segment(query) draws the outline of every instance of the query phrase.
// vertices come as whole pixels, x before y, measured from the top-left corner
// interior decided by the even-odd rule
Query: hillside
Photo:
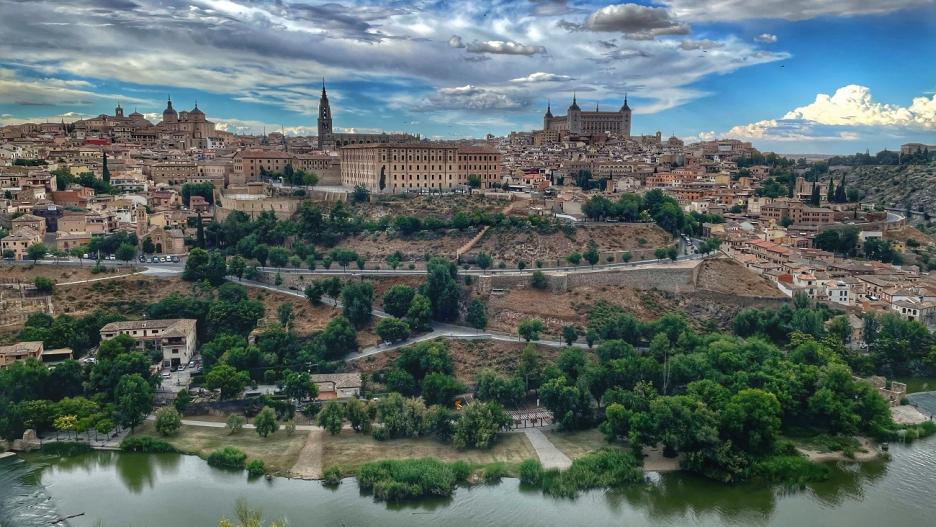
[[[936,162],[928,165],[906,165],[902,166],[882,165],[854,167],[847,175],[847,186],[862,189],[865,193],[865,201],[903,208],[909,203],[913,210],[922,210],[936,216]]]

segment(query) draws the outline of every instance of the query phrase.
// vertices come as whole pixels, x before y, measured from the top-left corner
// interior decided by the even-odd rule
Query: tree
[[[321,304],[321,300],[324,292],[323,287],[320,282],[314,282],[314,283],[307,285],[304,291],[304,295],[312,305],[317,305]]]
[[[422,395],[427,404],[433,404],[450,405],[456,395],[467,389],[457,381],[454,376],[439,372],[433,372],[426,375],[422,380],[421,389]]]
[[[518,327],[518,335],[526,341],[528,342],[540,339],[539,338],[540,332],[542,332],[544,328],[543,322],[537,319],[526,319],[521,322]]]
[[[345,416],[345,410],[343,404],[333,401],[329,401],[318,414],[318,424],[333,435],[338,435],[341,431]]]
[[[600,259],[600,255],[597,249],[597,245],[593,241],[589,241],[587,249],[583,255],[586,261],[593,267]]]
[[[66,438],[68,433],[76,431],[78,423],[78,418],[74,415],[63,415],[55,418],[53,425],[58,432],[66,432]]]
[[[351,398],[346,404],[346,414],[352,429],[357,432],[369,432],[371,423],[371,416],[369,412],[369,406],[366,402],[356,398]]]
[[[115,257],[119,260],[123,261],[127,263],[134,259],[137,251],[135,246],[126,243],[122,243],[117,249],[115,253]]]
[[[380,320],[376,328],[376,332],[381,339],[386,342],[397,342],[407,339],[410,335],[410,326],[404,321],[395,317],[388,317]]]
[[[383,310],[394,317],[401,318],[406,316],[416,292],[414,288],[403,284],[399,284],[390,288],[383,296]]]
[[[132,431],[141,423],[147,414],[152,410],[153,400],[152,386],[139,374],[132,374],[121,377],[115,391],[115,403],[117,419],[121,426],[130,427]]]
[[[418,293],[414,296],[406,315],[406,319],[410,326],[412,331],[424,331],[431,327],[430,323],[432,316],[432,306],[430,300],[425,296]]]
[[[466,322],[474,328],[480,330],[485,328],[487,324],[486,304],[480,298],[476,298],[469,304],[466,316]]]
[[[373,295],[373,286],[371,282],[352,282],[347,284],[342,288],[341,295],[344,314],[350,322],[359,328],[367,324],[371,318]]]
[[[582,257],[581,253],[575,251],[571,253],[566,257],[567,261],[573,265],[578,265],[581,261]]]
[[[250,383],[250,377],[248,373],[243,371],[239,371],[229,365],[223,364],[215,365],[205,376],[205,386],[212,390],[219,389],[222,399],[228,399],[237,395]]]
[[[383,192],[386,187],[386,182],[385,167],[382,166],[381,169],[380,173],[378,186],[380,191]]]
[[[468,176],[467,182],[469,189],[476,189],[481,187],[481,180],[480,175],[472,174]]]
[[[288,370],[283,375],[282,389],[285,395],[298,401],[310,398],[315,398],[318,394],[318,388],[316,384],[311,381],[310,376],[307,372],[295,372]]]
[[[779,402],[774,394],[759,389],[749,388],[740,391],[730,399],[722,413],[722,425],[736,445],[753,454],[763,454],[771,452],[780,430],[782,409]]]
[[[465,406],[461,412],[461,416],[456,423],[453,436],[453,443],[456,448],[477,448],[481,449],[490,448],[500,431],[510,426],[512,420],[498,403],[473,401]]]
[[[191,403],[192,399],[190,392],[186,389],[181,389],[177,394],[175,399],[173,403],[175,408],[181,413],[187,409]]]
[[[223,255],[218,251],[214,251],[208,252],[203,249],[195,248],[190,251],[182,276],[186,280],[196,282],[206,280],[212,285],[216,287],[223,283],[227,272],[227,266]]]
[[[285,249],[281,247],[275,247],[269,250],[268,257],[270,265],[274,267],[284,267],[288,262],[289,256],[289,252]]]
[[[356,339],[356,332],[350,322],[343,316],[338,316],[331,320],[319,336],[319,341],[322,345],[326,353],[325,357],[331,359],[335,359],[357,350],[358,346]]]
[[[26,251],[27,257],[35,263],[40,259],[44,257],[48,252],[47,246],[42,243],[35,243],[28,246]]]
[[[429,300],[432,306],[432,318],[439,321],[448,322],[456,320],[458,316],[461,291],[456,281],[457,275],[457,268],[454,262],[441,257],[432,257],[427,264],[428,277],[422,292]]]
[[[254,419],[254,425],[257,433],[260,437],[265,438],[279,429],[279,424],[277,420],[275,411],[266,405],[257,415]]]
[[[235,414],[231,414],[227,419],[225,423],[225,427],[228,431],[229,434],[232,434],[240,432],[246,422],[246,420],[243,416]]]
[[[544,290],[548,288],[549,284],[547,279],[545,275],[542,271],[537,270],[532,273],[530,280],[530,286],[536,289]]]
[[[284,303],[279,304],[277,311],[277,316],[281,326],[288,329],[289,324],[293,317],[293,305],[290,303]]]
[[[240,256],[233,256],[228,263],[228,274],[235,276],[239,281],[243,276],[246,269],[246,261]]]
[[[570,325],[563,326],[562,332],[563,340],[566,342],[567,346],[571,346],[578,338],[578,331],[574,326]]]
[[[493,262],[491,256],[483,252],[479,252],[475,259],[476,263],[480,269],[485,270],[491,267]]]
[[[168,436],[176,434],[179,430],[181,426],[181,416],[179,412],[175,407],[169,406],[165,406],[156,411],[155,428],[162,436]]]
[[[37,290],[41,293],[50,294],[54,291],[55,285],[55,280],[46,277],[38,276],[34,278],[33,283]]]
[[[108,166],[107,157],[106,152],[102,152],[102,180],[106,183],[110,184],[111,175]]]

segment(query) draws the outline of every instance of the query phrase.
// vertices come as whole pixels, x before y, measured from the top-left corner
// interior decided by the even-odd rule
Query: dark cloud
[[[475,41],[467,44],[467,51],[471,53],[482,53],[512,55],[519,55],[530,56],[538,54],[542,54],[546,52],[545,47],[541,46],[526,45],[519,42],[490,40],[491,41]]]
[[[628,3],[608,5],[592,13],[585,21],[584,28],[596,32],[618,32],[623,33],[629,38],[641,40],[647,40],[664,35],[675,35],[688,34],[689,28],[673,19],[666,8],[651,7]]]

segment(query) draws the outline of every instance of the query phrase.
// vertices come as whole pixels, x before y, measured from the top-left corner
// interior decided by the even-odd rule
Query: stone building
[[[347,187],[362,186],[373,192],[396,193],[429,189],[448,190],[467,187],[469,176],[477,175],[480,179],[482,188],[490,188],[494,182],[499,181],[502,168],[502,154],[492,148],[483,146],[461,146],[443,143],[412,143],[408,144],[364,144],[344,146],[340,149],[341,161],[341,184]]]
[[[624,103],[618,111],[600,111],[597,103],[594,111],[583,111],[578,105],[574,94],[572,103],[569,107],[566,115],[558,116],[553,116],[550,105],[548,105],[543,122],[543,131],[548,132],[559,132],[566,131],[574,135],[590,135],[606,133],[629,138],[631,134],[631,119],[632,111],[625,96]]]
[[[129,336],[136,341],[144,349],[148,343],[163,353],[163,363],[165,367],[176,366],[188,363],[194,355],[196,347],[196,319],[165,319],[163,320],[147,320],[112,322],[102,327],[100,331],[101,340],[110,340],[122,334]]]
[[[419,137],[410,134],[396,133],[335,133],[333,129],[333,118],[323,79],[322,91],[319,104],[319,111],[317,123],[317,137],[319,149],[334,149],[349,145],[403,143],[419,140]]]

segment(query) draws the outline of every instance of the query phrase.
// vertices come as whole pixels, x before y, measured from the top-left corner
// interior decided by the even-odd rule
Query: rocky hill
[[[886,206],[904,208],[909,205],[915,210],[922,210],[936,217],[936,162],[928,165],[906,165],[902,166],[886,165],[861,166],[850,169],[847,175],[847,186],[858,188],[865,192],[864,201],[882,204]],[[836,183],[840,176],[836,175]]]

